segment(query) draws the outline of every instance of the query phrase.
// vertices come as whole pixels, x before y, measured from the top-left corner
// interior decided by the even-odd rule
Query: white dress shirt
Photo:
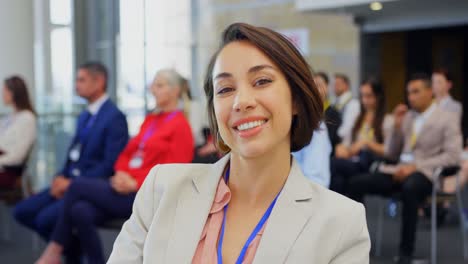
[[[102,106],[109,98],[110,97],[106,94],[103,94],[101,97],[94,102],[90,104],[89,104],[87,108],[89,112],[93,115],[97,114]]]
[[[338,108],[342,115],[342,122],[337,132],[338,136],[343,139],[347,134],[350,134],[356,120],[359,115],[360,111],[360,105],[359,100],[352,98],[352,95],[351,91],[347,91],[337,98],[337,103],[335,104]]]
[[[308,179],[327,188],[329,187],[330,181],[330,155],[332,151],[332,146],[330,142],[326,125],[322,122],[319,129],[314,132],[311,143],[300,150],[291,154],[298,162],[303,173]]]

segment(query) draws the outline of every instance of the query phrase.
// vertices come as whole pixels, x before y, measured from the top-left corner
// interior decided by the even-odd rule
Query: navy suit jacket
[[[79,141],[79,133],[86,125],[86,118],[88,114],[84,111],[79,115],[75,134],[72,143],[68,150],[65,165],[59,174],[72,178],[71,171],[71,167],[75,168],[80,170],[80,177],[93,178],[107,178],[113,175],[114,171],[113,167],[117,158],[126,145],[129,138],[126,116],[108,99],[101,107],[86,139],[82,144],[80,159],[74,163],[69,159],[69,153],[73,145]]]

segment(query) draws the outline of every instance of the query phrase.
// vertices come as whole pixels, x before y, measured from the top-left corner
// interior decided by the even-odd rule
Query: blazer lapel
[[[254,263],[284,263],[291,248],[314,212],[312,211],[307,211],[308,205],[313,196],[314,192],[310,187],[310,183],[303,175],[297,162],[294,159],[290,173],[276,204],[268,221],[254,259]]]
[[[439,117],[439,112],[440,114],[438,107],[436,107],[431,114],[425,121],[421,129],[421,133],[419,133],[419,135],[416,139],[415,146],[417,146],[421,141],[424,136],[429,134],[432,137],[431,133],[426,133],[432,131],[431,128],[434,123],[438,123]]]
[[[229,160],[229,155],[227,155],[216,163],[213,166],[209,176],[203,175],[194,175],[192,181],[182,193],[178,201],[174,219],[174,230],[172,235],[168,244],[166,263],[191,263],[193,257],[212,205],[218,184],[225,167]]]

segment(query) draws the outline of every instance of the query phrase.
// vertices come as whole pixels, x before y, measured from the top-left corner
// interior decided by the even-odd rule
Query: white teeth
[[[238,130],[241,131],[254,128],[259,126],[265,123],[267,121],[263,120],[258,120],[260,121],[255,121],[242,124],[237,127]]]

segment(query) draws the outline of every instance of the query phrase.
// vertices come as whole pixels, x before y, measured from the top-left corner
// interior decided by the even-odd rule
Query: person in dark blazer
[[[79,178],[100,178],[105,179],[114,174],[113,166],[118,156],[125,146],[128,140],[128,129],[125,115],[115,105],[106,94],[107,72],[106,67],[97,62],[90,62],[80,66],[77,74],[76,87],[77,94],[89,101],[87,108],[79,115],[75,135],[68,150],[64,167],[57,173],[49,187],[35,195],[17,204],[13,211],[14,218],[20,223],[40,234],[43,239],[48,240],[57,220],[60,209],[63,205],[63,196],[72,182]]]

